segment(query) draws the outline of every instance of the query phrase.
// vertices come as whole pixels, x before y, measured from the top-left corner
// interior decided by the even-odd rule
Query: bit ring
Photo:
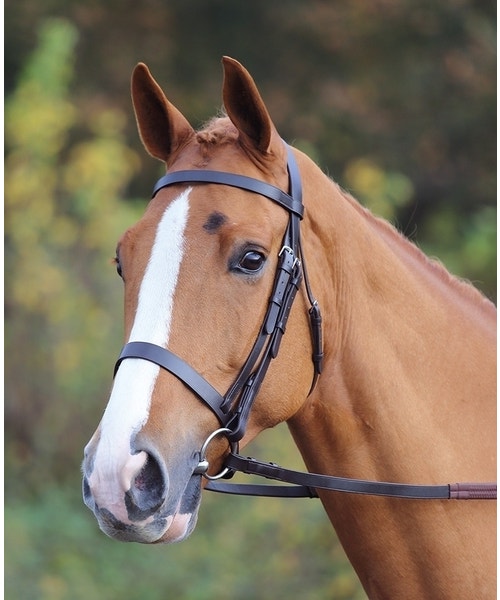
[[[209,463],[206,457],[206,451],[211,441],[220,434],[232,433],[232,430],[225,428],[219,428],[209,435],[202,446],[200,452],[200,460],[193,474],[200,474],[207,479],[212,481],[217,480],[225,476],[230,471],[229,467],[224,467],[217,475],[208,475]],[[238,442],[230,442],[230,446],[231,452],[238,452]]]

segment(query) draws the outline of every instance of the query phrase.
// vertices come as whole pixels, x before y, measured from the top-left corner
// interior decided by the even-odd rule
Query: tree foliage
[[[139,147],[131,112],[128,87],[131,68],[140,59],[148,63],[173,100],[196,126],[212,115],[220,103],[220,56],[227,53],[242,61],[254,75],[283,138],[298,144],[364,203],[392,219],[426,251],[441,258],[455,274],[470,279],[491,298],[496,298],[495,233],[491,225],[496,203],[496,52],[495,5],[477,0],[446,0],[438,3],[427,0],[354,0],[347,2],[321,0],[274,2],[231,2],[227,0],[148,0],[142,3],[125,0],[81,4],[75,0],[53,1],[53,7],[77,26],[80,37],[75,56],[77,74],[73,99],[80,112],[90,117],[99,105],[119,107],[129,116],[124,134],[129,147]],[[33,4],[31,0],[9,0],[6,15],[7,85],[12,87],[22,62],[34,44],[38,20],[53,10],[43,3]],[[131,182],[132,194],[142,195],[159,172],[154,162],[145,160]],[[366,188],[366,177],[375,171],[389,176],[393,204]]]
[[[6,365],[8,373],[6,384],[7,465],[13,460],[21,470],[23,481],[36,485],[58,472],[63,475],[69,465],[57,459],[62,447],[73,455],[80,451],[74,444],[90,408],[98,406],[102,400],[104,372],[95,350],[114,353],[119,345],[121,321],[109,309],[114,302],[118,314],[122,303],[119,286],[111,284],[109,276],[115,241],[121,232],[134,218],[132,206],[118,202],[120,195],[138,165],[137,155],[125,146],[121,137],[124,118],[119,111],[108,109],[98,112],[91,123],[81,122],[68,88],[73,69],[73,51],[77,31],[66,22],[50,21],[41,30],[40,45],[23,72],[18,86],[6,103],[6,141],[8,149],[5,186],[6,262]],[[87,131],[78,143],[70,145],[71,136],[78,127]],[[112,304],[103,304],[104,297]]]
[[[492,299],[496,293],[495,114],[495,7],[475,0],[420,0],[243,2],[184,0],[110,0],[106,2],[8,0],[6,10],[6,133],[5,221],[6,327],[5,446],[8,554],[6,567],[7,597],[38,598],[119,597],[156,599],[170,595],[190,599],[292,596],[351,598],[364,597],[318,503],[226,499],[219,496],[205,498],[198,529],[184,545],[158,549],[119,545],[104,538],[77,496],[82,448],[94,429],[105,404],[113,361],[122,341],[122,288],[111,263],[117,238],[142,212],[147,194],[160,169],[140,148],[130,105],[128,86],[132,66],[141,59],[148,63],[170,97],[196,126],[215,113],[220,103],[220,56],[227,53],[242,61],[253,74],[282,136],[303,149],[374,212],[391,220],[427,252],[440,258],[456,274],[470,279]],[[300,463],[283,428],[257,440],[257,454],[297,467]]]

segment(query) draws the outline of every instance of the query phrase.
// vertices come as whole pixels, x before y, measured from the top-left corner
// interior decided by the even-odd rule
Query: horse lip
[[[96,507],[94,513],[99,524],[100,529],[109,537],[116,540],[127,542],[135,542],[149,544],[157,542],[168,528],[164,526],[170,517],[150,517],[145,525],[140,527],[133,523],[124,523],[115,517],[108,509]]]

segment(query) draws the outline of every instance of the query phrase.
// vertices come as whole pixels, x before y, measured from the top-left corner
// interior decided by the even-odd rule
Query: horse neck
[[[478,453],[482,458],[484,443],[472,444],[477,432],[491,430],[495,407],[496,371],[495,348],[496,308],[471,286],[454,278],[440,265],[430,260],[386,222],[375,218],[351,198],[332,187],[327,197],[328,209],[312,208],[311,214],[331,214],[331,223],[319,222],[305,227],[304,242],[310,235],[317,241],[311,250],[305,249],[309,270],[314,272],[313,289],[317,290],[325,321],[325,369],[316,393],[306,407],[326,407],[339,412],[341,425],[361,430],[370,443],[395,446],[394,466],[387,458],[383,461],[388,476],[403,476],[406,467],[400,465],[399,452],[408,443],[408,449],[422,453],[421,442],[431,437],[443,440],[443,444],[455,444],[458,457],[463,455],[463,442],[479,447]],[[468,478],[477,478],[476,466],[471,465]],[[452,461],[448,477],[456,476],[456,466]],[[434,462],[429,469],[438,469]],[[437,476],[447,475],[439,470]]]
[[[310,471],[363,479],[428,484],[462,481],[495,480],[495,399],[496,371],[494,331],[495,308],[469,286],[452,279],[443,268],[432,263],[387,224],[376,219],[331,184],[329,193],[315,201],[330,204],[311,208],[310,213],[331,214],[333,221],[305,223],[304,240],[311,236],[312,248],[306,255],[324,313],[325,367],[316,391],[288,424]],[[326,493],[321,498],[347,553],[369,593],[375,597],[434,597],[432,590],[446,587],[450,580],[449,547],[441,557],[439,536],[464,548],[463,533],[452,527],[441,529],[443,504],[387,500]],[[447,520],[470,518],[469,533],[471,541],[487,527],[495,528],[494,522],[446,506]],[[480,574],[488,560],[482,545],[472,560],[464,550],[463,563],[478,560]],[[441,568],[438,582],[428,575],[437,565]],[[457,571],[465,567],[458,556],[454,563]],[[459,583],[466,591],[462,573],[456,572]],[[492,513],[492,503],[483,509]],[[470,588],[483,584],[474,580]]]

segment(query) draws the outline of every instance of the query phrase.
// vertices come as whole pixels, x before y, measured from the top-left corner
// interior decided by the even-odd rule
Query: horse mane
[[[492,301],[488,298],[469,281],[451,274],[446,268],[440,260],[428,257],[416,244],[405,236],[393,225],[385,219],[375,216],[370,210],[363,206],[350,194],[336,184],[339,191],[343,198],[360,214],[372,225],[379,230],[391,240],[403,248],[410,254],[412,258],[419,262],[426,268],[432,272],[442,283],[454,289],[463,297],[489,311],[496,310]]]
[[[203,124],[201,128],[196,133],[196,139],[201,145],[212,146],[216,144],[220,145],[235,142],[239,136],[238,131],[222,109],[217,116],[213,117]]]

